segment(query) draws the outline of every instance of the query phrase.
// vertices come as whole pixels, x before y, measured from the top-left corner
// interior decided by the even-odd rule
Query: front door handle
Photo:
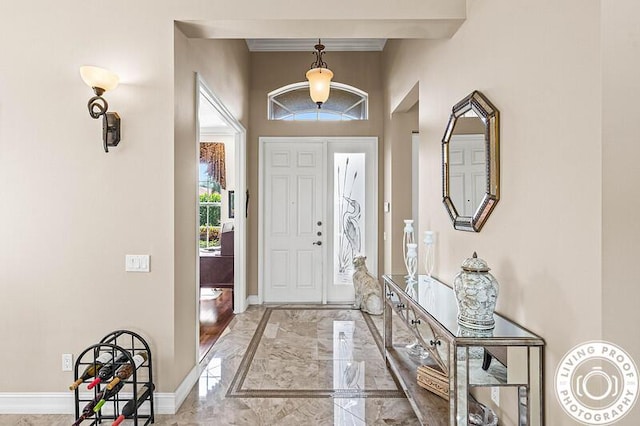
[[[312,245],[316,245],[320,246],[322,245],[322,241],[317,241],[312,243],[314,244]]]

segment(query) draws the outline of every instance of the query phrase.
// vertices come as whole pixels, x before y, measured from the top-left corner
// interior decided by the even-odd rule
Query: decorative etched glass
[[[336,172],[334,183],[334,275],[334,285],[352,285],[352,277],[354,269],[353,262],[354,257],[364,252],[365,244],[365,153],[334,153],[334,168]]]
[[[337,408],[346,406],[350,409],[336,409],[334,412],[334,424],[356,424],[357,419],[364,418],[365,408],[365,401],[361,398],[349,398],[349,394],[365,388],[365,370],[366,364],[364,360],[356,360],[354,355],[355,347],[354,337],[355,327],[355,321],[333,321],[333,388],[336,393],[346,396],[340,399],[341,404],[337,404]]]

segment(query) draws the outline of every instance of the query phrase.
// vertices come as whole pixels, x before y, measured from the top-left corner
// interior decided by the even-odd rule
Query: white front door
[[[352,278],[354,256],[365,255],[370,273],[377,277],[377,192],[377,138],[371,137],[355,138],[261,138],[260,206],[259,293],[264,302],[352,303],[355,299]]]
[[[322,301],[323,248],[321,244],[324,218],[323,189],[324,180],[323,143],[306,142],[302,143],[272,142],[265,145],[263,162],[264,170],[264,249],[265,302],[318,302]]]
[[[473,216],[476,210],[480,205],[486,191],[486,144],[483,134],[453,135],[449,145],[449,153],[450,163],[449,168],[451,200],[460,216]]]

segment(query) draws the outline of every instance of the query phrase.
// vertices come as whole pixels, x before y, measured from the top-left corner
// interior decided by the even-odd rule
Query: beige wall
[[[182,63],[201,54],[212,54],[199,63],[211,72],[206,81],[242,123],[248,125],[245,80],[237,75],[247,64],[247,56],[231,48],[202,46],[174,34],[174,20],[204,20],[217,39],[234,32],[240,38],[251,35],[314,37],[333,20],[332,31],[359,38],[367,34],[390,35],[403,27],[427,34],[452,32],[465,17],[465,0],[406,0],[401,7],[392,7],[384,0],[353,0],[347,8],[341,1],[330,1],[309,20],[309,4],[277,0],[267,2],[218,0],[169,2],[112,0],[108,5],[70,1],[28,0],[20,2],[0,2],[0,52],[0,195],[0,338],[4,348],[20,348],[0,352],[0,365],[8,366],[0,383],[0,392],[52,392],[65,390],[72,374],[60,372],[60,354],[78,352],[115,328],[131,328],[147,336],[154,350],[158,391],[171,393],[193,363],[195,250],[192,244],[195,170],[191,130],[191,94],[196,90],[190,73],[199,67],[181,68]],[[92,93],[79,78],[78,66],[92,64],[112,69],[121,76],[121,87],[106,95],[112,110],[121,113],[123,132],[121,144],[106,155],[101,148],[100,123],[89,118],[85,105]],[[124,254],[146,254],[152,254],[150,274],[125,274],[123,264]]]
[[[554,396],[553,377],[557,361],[573,346],[584,341],[602,338],[601,276],[601,191],[600,30],[600,2],[568,1],[513,2],[512,1],[469,1],[468,19],[450,41],[390,41],[384,51],[383,60],[386,107],[392,109],[418,80],[420,85],[420,232],[431,228],[437,235],[435,275],[451,285],[462,261],[475,251],[488,262],[501,285],[497,310],[544,337],[547,343],[545,385],[548,422],[555,426],[573,424],[562,412]],[[481,233],[454,231],[441,200],[441,140],[452,106],[475,89],[482,91],[501,112],[501,199]]]
[[[481,119],[474,117],[459,117],[456,121],[454,133],[457,134],[485,134],[485,127]]]
[[[382,242],[384,249],[384,273],[406,273],[403,254],[403,241],[404,219],[412,219],[412,170],[412,132],[419,129],[418,107],[416,103],[409,111],[399,111],[385,114],[385,165],[385,201],[390,203],[390,211],[384,213],[384,220],[386,241]],[[417,242],[421,241],[419,233],[414,232],[414,236]]]
[[[0,5],[0,15],[10,17],[0,31],[2,55],[0,66],[0,192],[2,199],[0,221],[0,339],[5,350],[0,353],[0,364],[12,367],[3,372],[0,392],[64,391],[73,375],[59,371],[61,353],[78,353],[113,329],[126,328],[139,332],[149,340],[154,354],[157,390],[172,393],[195,363],[195,277],[195,218],[195,169],[189,155],[180,155],[181,143],[192,143],[178,136],[174,147],[174,89],[176,93],[176,133],[185,135],[192,130],[189,123],[195,90],[193,68],[175,71],[187,80],[174,82],[174,31],[169,12],[151,14],[144,4],[127,5],[127,15],[122,15],[117,1],[108,10],[96,5],[77,9],[77,2],[63,1],[53,11],[45,1]],[[112,110],[122,115],[122,143],[105,155],[101,146],[101,124],[87,115],[86,103],[92,92],[79,78],[78,66],[91,63],[111,68],[121,75],[121,86],[106,95]],[[223,61],[208,81],[241,120],[246,120],[246,91],[229,84],[229,75],[238,74],[238,60]],[[151,273],[141,274],[124,273],[124,254],[151,254]],[[110,23],[107,37],[93,39],[97,14]],[[176,39],[177,62],[188,61],[188,42]],[[234,59],[233,49],[207,49],[209,54],[228,52],[225,58]],[[41,14],[32,14],[40,6]]]
[[[175,196],[175,276],[174,280],[175,338],[174,361],[172,370],[174,380],[173,385],[177,386],[194,365],[196,357],[195,351],[197,339],[195,326],[197,293],[196,266],[199,257],[196,242],[198,238],[197,229],[198,160],[199,152],[196,137],[196,113],[195,106],[198,101],[196,71],[209,88],[241,122],[248,123],[249,75],[250,58],[246,43],[241,40],[208,40],[188,39],[176,28],[175,37],[175,150]]]
[[[5,24],[0,29],[0,167],[0,274],[0,364],[4,366],[0,392],[65,392],[73,374],[60,372],[61,353],[77,353],[116,328],[133,329],[149,339],[158,368],[157,385],[161,391],[173,390],[174,331],[173,156],[173,29],[170,23],[153,31],[139,23],[143,13],[123,13],[116,4],[113,9],[64,1],[54,5],[35,1],[0,5]],[[105,97],[122,118],[122,143],[107,154],[102,150],[100,121],[89,118],[85,104],[93,92],[79,78],[78,67],[84,64],[97,64],[113,69],[123,77],[120,87]],[[124,273],[124,254],[151,254],[151,273]],[[96,24],[95,16],[101,16],[109,25]],[[101,28],[108,33],[95,37],[96,28]]]
[[[255,296],[258,292],[258,271],[257,267],[258,249],[258,191],[259,137],[272,136],[374,136],[379,137],[379,147],[382,147],[382,131],[383,127],[380,52],[334,52],[328,51],[324,58],[334,75],[333,81],[347,84],[360,88],[369,94],[369,120],[348,122],[297,122],[271,121],[267,119],[267,94],[272,91],[285,85],[306,80],[305,74],[314,58],[310,52],[276,52],[251,54],[251,97],[250,122],[247,141],[248,161],[248,181],[250,194],[250,203],[248,221],[248,294]],[[382,253],[380,253],[378,265],[382,264]],[[381,174],[378,188],[382,188]]]
[[[640,65],[640,26],[637,21],[640,14],[640,3],[632,0],[602,0],[602,64],[603,68],[602,149],[602,235],[602,284],[603,338],[621,346],[635,359],[636,364],[640,363],[640,332],[637,327],[640,322],[640,310],[638,306],[640,290],[634,269],[637,259],[640,236],[640,223],[634,216],[640,208],[640,168],[637,163],[640,156],[640,121],[636,118],[637,100],[640,95],[640,81],[637,76]],[[640,409],[637,403],[631,414],[618,424],[622,425],[640,425]]]

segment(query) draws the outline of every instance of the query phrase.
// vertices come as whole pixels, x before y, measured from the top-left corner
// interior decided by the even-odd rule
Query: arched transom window
[[[368,120],[368,94],[360,89],[345,84],[332,82],[329,99],[319,109],[309,96],[309,82],[301,82],[282,87],[273,91],[268,94],[268,120],[305,121],[341,121]]]

